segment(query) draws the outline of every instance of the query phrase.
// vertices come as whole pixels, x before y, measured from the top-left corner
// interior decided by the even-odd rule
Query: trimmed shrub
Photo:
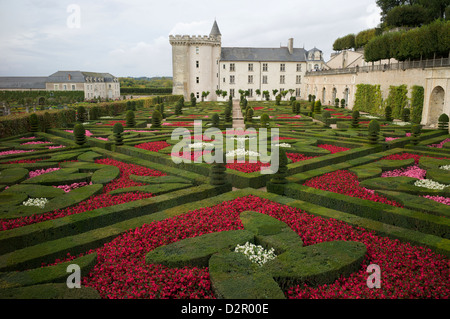
[[[411,117],[411,122],[416,124],[420,124],[422,120],[422,115],[424,100],[424,88],[421,86],[413,86],[411,96],[412,94],[411,101],[411,110],[412,108]]]
[[[340,107],[340,102],[339,98],[336,98],[335,101],[335,107],[338,108]]]
[[[270,122],[270,118],[268,114],[264,113],[265,114],[262,114],[260,119],[261,123],[262,128],[263,127],[266,127],[269,123]]]
[[[345,99],[341,99],[341,108],[345,108],[346,104],[346,100]]]
[[[271,183],[276,184],[287,184],[287,180],[286,178],[288,170],[287,166],[288,164],[288,159],[286,153],[286,152],[283,148],[279,148],[279,166],[278,170],[273,176],[271,180]]]
[[[77,124],[76,126],[75,124],[74,131],[75,141],[77,145],[82,145],[86,143],[86,132],[84,126],[81,124]]]
[[[120,146],[124,144],[123,141],[123,137],[122,133],[124,132],[124,129],[121,123],[116,123],[113,128],[114,137],[115,143],[115,145]]]
[[[233,118],[232,120],[232,108],[229,106],[227,106],[225,110],[225,120],[228,124],[228,122],[232,122]]]
[[[320,100],[316,101],[314,107],[314,111],[312,111],[316,114],[321,114],[321,109],[322,105]]]
[[[330,123],[331,113],[329,111],[325,111],[322,115],[323,120],[325,125],[325,127],[329,128],[330,127]]]
[[[152,126],[150,127],[155,128],[160,128],[161,126],[162,117],[161,113],[157,110],[155,110],[152,114],[152,120],[151,118]]]
[[[253,123],[253,118],[254,112],[253,108],[249,107],[246,113],[246,115],[247,121],[251,123],[252,121]]]
[[[385,119],[387,122],[391,122],[393,121],[392,114],[392,108],[388,105],[387,107],[386,105],[385,112]]]
[[[211,185],[218,186],[227,184],[227,178],[226,169],[227,171],[226,164],[226,158],[224,154],[223,158],[222,163],[214,163],[211,165],[210,182]]]
[[[412,141],[413,145],[418,145],[419,141],[419,136],[420,138],[422,128],[421,125],[416,125],[418,124],[414,125],[413,125],[411,129],[412,137]]]
[[[77,122],[82,123],[84,123],[86,120],[86,110],[83,106],[79,106],[77,109]]]
[[[217,127],[220,123],[220,118],[218,114],[214,114],[212,117],[212,125],[213,127]]]
[[[184,106],[184,98],[179,100],[178,101],[175,107],[175,115],[181,115],[183,114],[182,109]]]
[[[135,127],[136,123],[135,119],[135,115],[133,111],[131,110],[127,112],[126,117],[126,126],[131,128]]]
[[[279,106],[281,103],[281,95],[277,95],[276,97],[276,101],[275,105]]]
[[[358,128],[359,126],[359,124],[360,112],[356,110],[354,112],[353,110],[352,116],[352,120],[351,124],[352,128]]]
[[[438,120],[438,126],[440,130],[448,130],[449,126],[449,116],[445,113],[441,115],[440,116]]]
[[[401,116],[403,121],[406,122],[410,122],[410,109],[408,108],[404,108],[402,112],[402,116]]]
[[[30,132],[34,132],[33,133],[38,131],[38,118],[36,114],[34,113],[32,114],[31,114],[29,118],[30,128]]]
[[[378,142],[380,129],[380,125],[378,121],[376,120],[372,120],[369,124],[368,128],[369,136],[369,144],[377,144]]]

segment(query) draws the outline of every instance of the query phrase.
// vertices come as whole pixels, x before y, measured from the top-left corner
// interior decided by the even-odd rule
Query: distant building
[[[83,91],[85,94],[85,99],[91,99],[100,97],[103,99],[111,99],[115,100],[120,98],[120,86],[119,79],[108,73],[99,73],[75,71],[59,71],[47,77],[0,77],[0,90],[21,91]]]
[[[283,91],[291,89],[295,91],[295,96],[305,98],[305,93],[301,91],[302,83],[306,71],[321,70],[324,64],[322,51],[316,48],[308,51],[302,48],[294,48],[294,40],[289,38],[287,47],[273,48],[253,48],[221,47],[221,33],[215,20],[209,36],[170,35],[169,40],[172,46],[173,68],[173,94],[182,95],[187,99],[193,92],[197,98],[201,98],[202,92],[211,92],[207,100],[224,100],[216,95],[216,89],[228,92],[226,99],[238,96],[239,90],[250,91],[249,100],[264,99],[256,94],[257,90],[270,92],[271,100],[275,99],[272,93],[273,90]]]

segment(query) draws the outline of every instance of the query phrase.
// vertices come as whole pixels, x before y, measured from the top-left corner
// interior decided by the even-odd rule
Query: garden
[[[427,129],[411,122],[408,112],[380,114],[347,109],[339,104],[322,106],[319,101],[247,101],[244,97],[237,101],[244,117],[245,129],[233,128],[233,102],[209,102],[185,101],[179,95],[80,105],[57,111],[23,114],[12,119],[0,118],[0,299],[337,299],[446,299],[450,297],[449,268],[450,244],[450,138],[447,115],[440,116],[439,129]],[[80,271],[80,289],[68,289],[69,267],[77,265]],[[371,264],[381,269],[381,285],[375,288],[368,284]],[[275,157],[279,166],[275,174],[267,174]],[[215,162],[218,156],[226,161]]]

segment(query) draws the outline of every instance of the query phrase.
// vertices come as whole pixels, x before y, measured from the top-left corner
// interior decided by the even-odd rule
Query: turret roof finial
[[[221,32],[220,31],[217,23],[215,19],[211,32],[210,31],[210,36],[221,36]]]

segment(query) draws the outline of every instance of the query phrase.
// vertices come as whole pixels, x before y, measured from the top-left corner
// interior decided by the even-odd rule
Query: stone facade
[[[192,92],[199,100],[203,92],[210,92],[207,100],[213,101],[226,99],[238,96],[240,90],[246,90],[250,92],[249,100],[263,99],[262,95],[257,95],[257,91],[269,91],[271,99],[274,100],[273,90],[283,91],[292,89],[297,98],[305,95],[301,88],[306,71],[321,70],[324,64],[322,52],[316,48],[308,51],[304,49],[294,48],[294,39],[289,39],[287,47],[273,48],[227,48],[221,46],[221,34],[215,21],[209,36],[194,36],[182,35],[170,36],[169,40],[172,47],[173,73],[173,94],[182,95],[187,99]],[[224,98],[216,94],[217,90],[225,91],[229,94]]]
[[[308,94],[315,95],[323,104],[333,105],[335,98],[345,99],[347,107],[352,109],[354,105],[356,89],[358,84],[363,84],[380,85],[383,99],[388,97],[390,86],[395,86],[406,85],[408,88],[408,96],[410,99],[411,89],[415,85],[424,87],[425,93],[422,124],[427,126],[436,127],[438,117],[443,113],[450,114],[450,67],[447,61],[418,61],[417,64],[401,63],[393,64],[388,61],[377,62],[377,65],[373,66],[367,65],[363,67],[329,69],[322,72],[308,72],[305,77],[303,90]]]
[[[85,99],[89,99],[98,98],[115,100],[120,98],[120,86],[119,79],[108,73],[100,73],[73,71],[59,71],[47,77],[0,77],[0,90],[31,91],[29,90],[56,91],[83,91],[85,94]]]

